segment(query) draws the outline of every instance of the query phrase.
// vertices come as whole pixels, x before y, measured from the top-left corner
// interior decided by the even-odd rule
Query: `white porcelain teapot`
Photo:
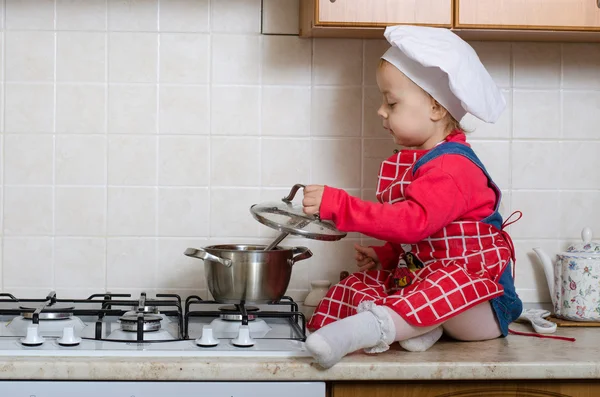
[[[551,258],[540,248],[533,249],[542,262],[549,289],[554,307],[555,315],[561,318],[574,321],[600,321],[600,244],[592,242],[592,230],[587,226],[582,232],[583,243],[577,243],[570,246],[566,252],[558,254],[556,261],[553,265]]]

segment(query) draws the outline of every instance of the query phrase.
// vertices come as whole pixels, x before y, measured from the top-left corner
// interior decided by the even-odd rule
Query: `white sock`
[[[441,337],[443,333],[442,327],[440,326],[422,335],[399,342],[402,348],[408,351],[415,352],[423,352],[427,350],[437,342]]]
[[[330,368],[338,362],[346,355],[358,350],[381,345],[380,351],[385,351],[393,341],[395,334],[395,329],[392,319],[383,307],[377,307],[373,305],[371,309],[332,323],[309,335],[306,341],[306,346],[308,350],[320,365],[325,368]]]

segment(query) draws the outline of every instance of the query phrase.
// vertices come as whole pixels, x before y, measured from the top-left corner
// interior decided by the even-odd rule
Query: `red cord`
[[[524,336],[528,336],[542,338],[555,339],[573,342],[577,341],[576,340],[575,338],[566,337],[562,336],[549,335],[545,335],[534,333],[532,333],[520,332],[509,329],[509,333],[511,334]]]

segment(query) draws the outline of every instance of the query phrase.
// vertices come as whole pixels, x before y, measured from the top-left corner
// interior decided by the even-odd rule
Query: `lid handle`
[[[590,227],[586,227],[582,230],[582,234],[581,235],[585,245],[591,243],[592,239],[592,230]]]
[[[294,198],[297,192],[300,188],[305,188],[305,185],[301,184],[295,184],[288,195],[281,200],[287,203],[291,203],[291,202]]]

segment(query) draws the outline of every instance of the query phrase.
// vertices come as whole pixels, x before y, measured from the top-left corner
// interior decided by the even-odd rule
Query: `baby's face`
[[[429,95],[395,67],[384,61],[377,71],[377,83],[382,94],[382,104],[378,110],[378,114],[382,119],[384,128],[390,132],[396,144],[401,146],[422,149],[429,149],[428,144],[436,132],[436,124],[432,118],[432,113],[435,108],[435,102]]]

